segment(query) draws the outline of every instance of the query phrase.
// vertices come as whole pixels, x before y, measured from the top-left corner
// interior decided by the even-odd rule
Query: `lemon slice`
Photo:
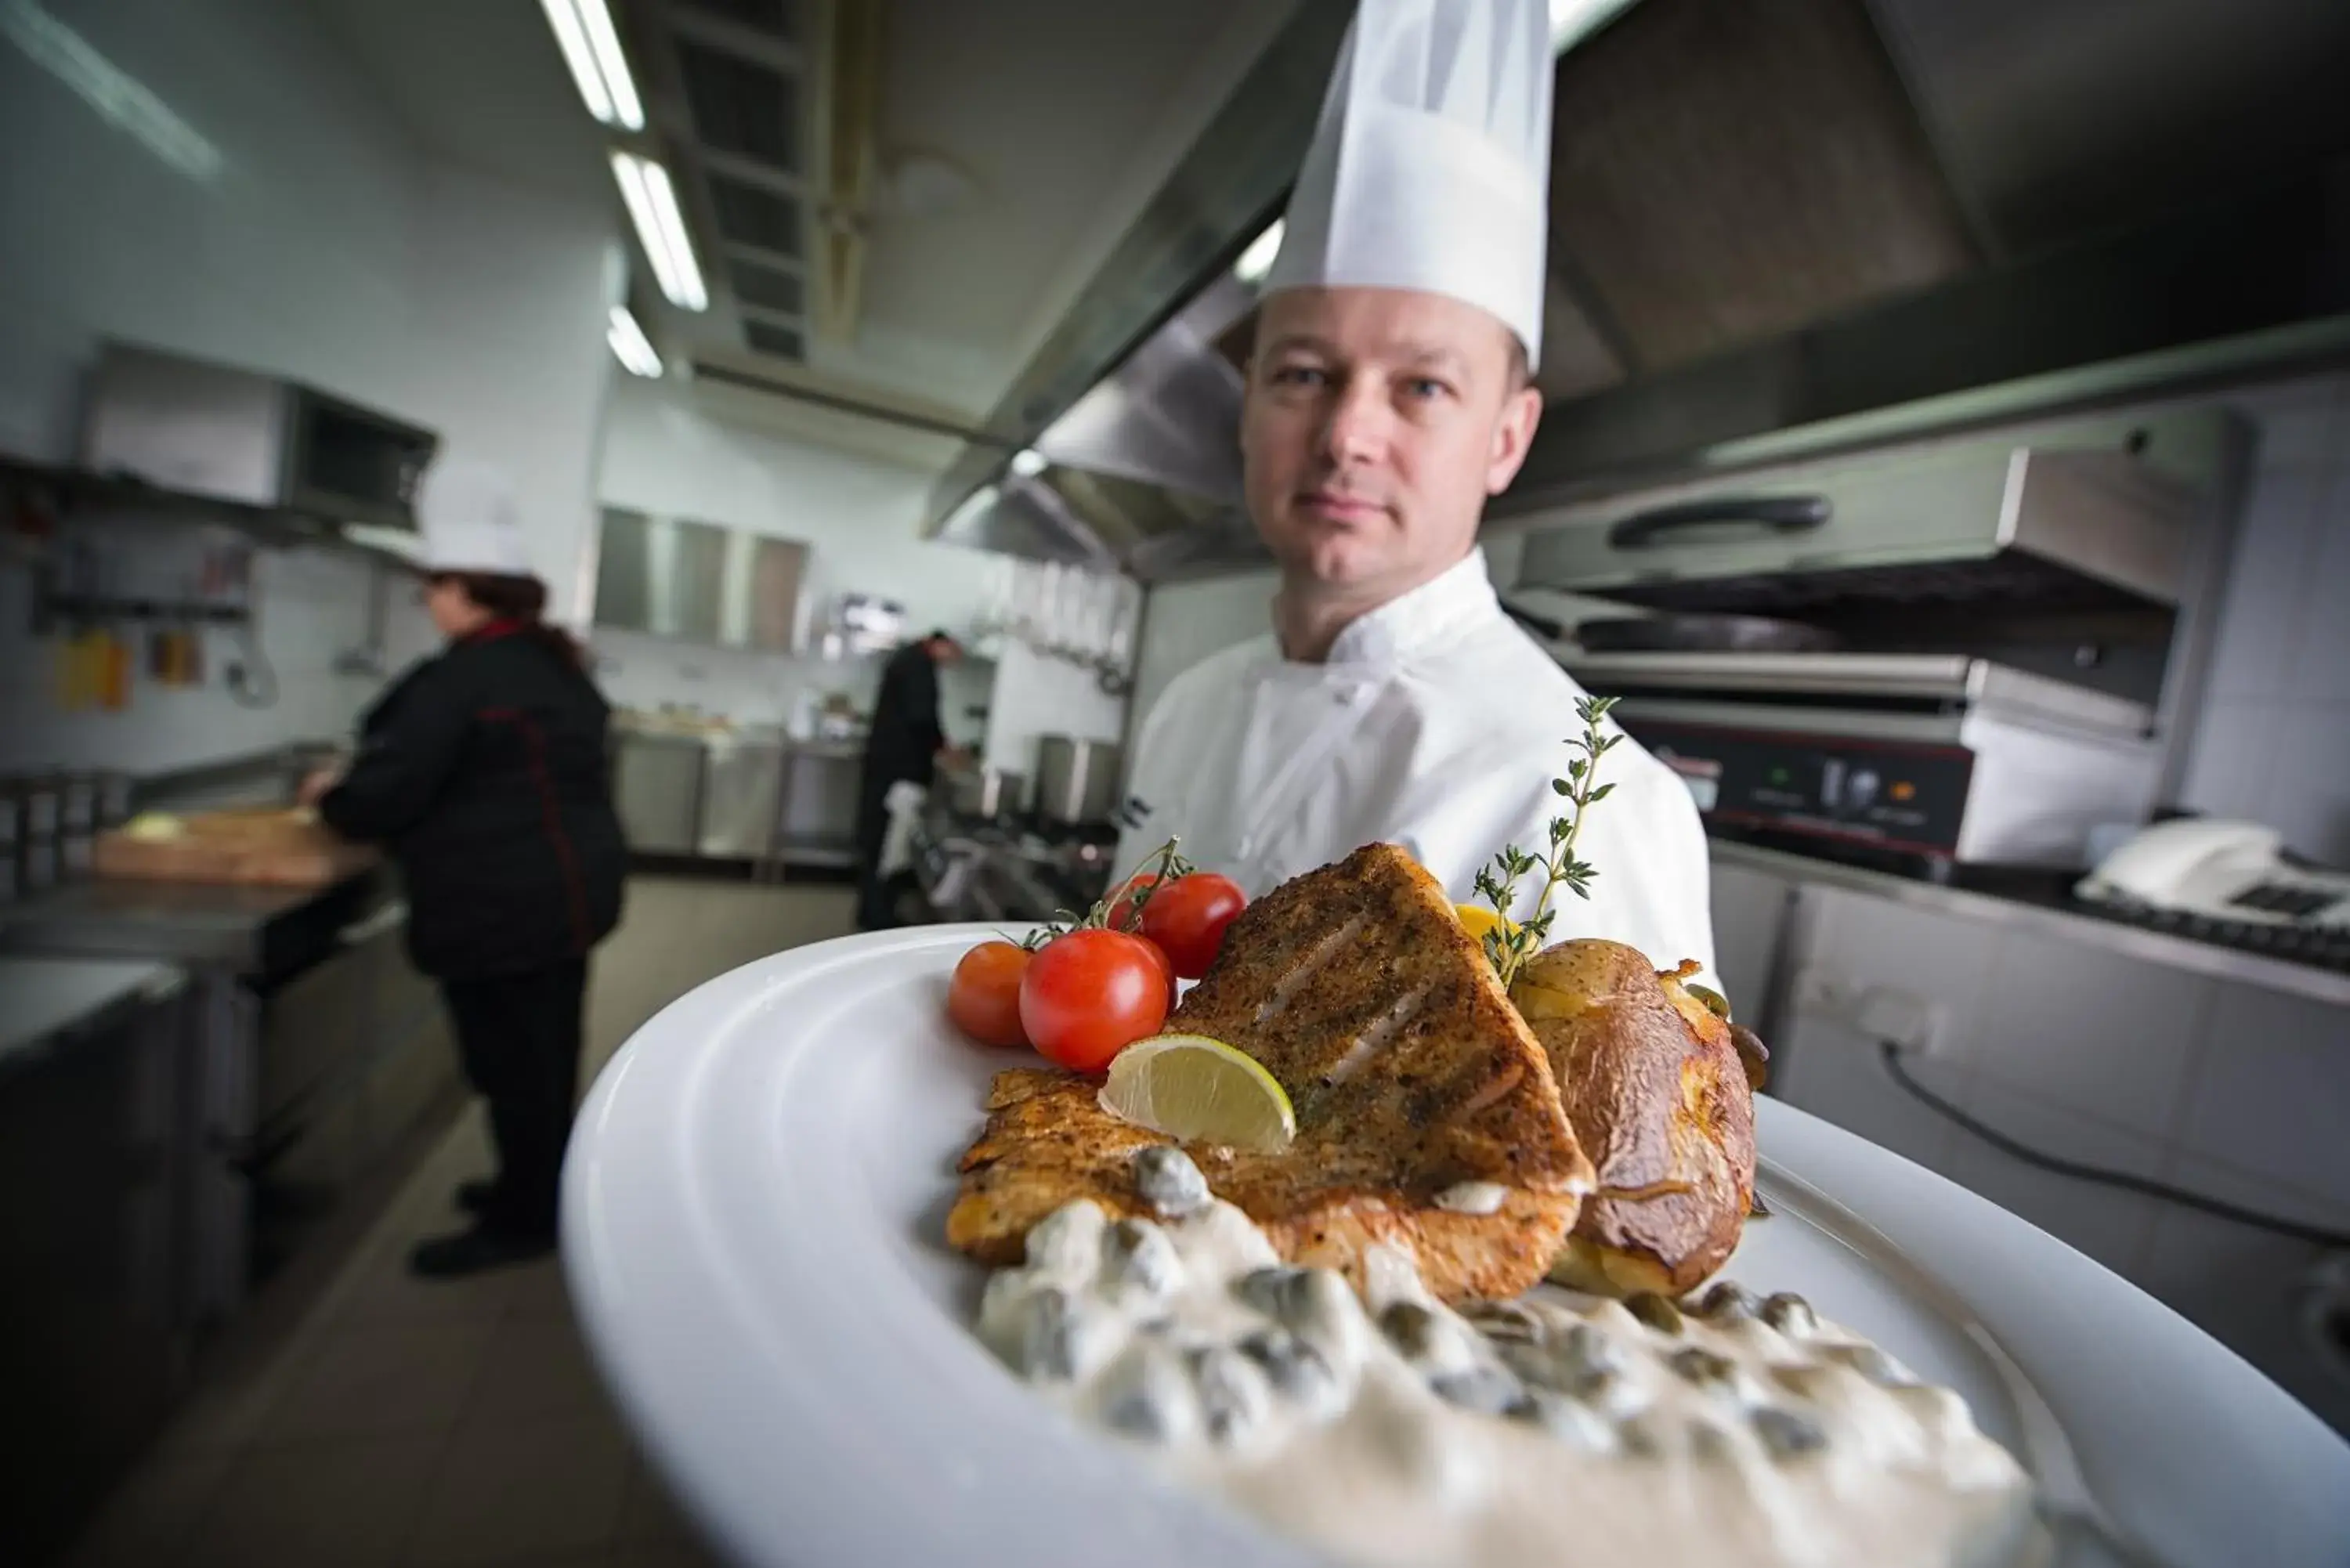
[[[1212,1038],[1193,1034],[1165,1034],[1139,1041],[1126,1047],[1114,1060],[1098,1100],[1113,1116],[1186,1143],[1215,1144],[1270,1152],[1285,1148],[1295,1134],[1295,1114],[1287,1094],[1264,1067],[1242,1051]]]
[[[1474,939],[1482,942],[1486,936],[1503,928],[1502,919],[1492,909],[1481,905],[1462,903],[1454,905],[1456,916],[1463,929]]]

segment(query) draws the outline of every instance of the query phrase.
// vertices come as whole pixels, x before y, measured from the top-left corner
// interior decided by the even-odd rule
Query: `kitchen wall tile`
[[[1943,1039],[1963,1043],[1974,1033],[2000,944],[2000,931],[1991,924],[1954,919],[1866,894],[1814,886],[1805,888],[1802,963],[1813,981],[1813,996],[1800,1004],[1812,1011],[1835,1011],[1835,1001],[1875,989],[1916,998],[1938,1010]]]
[[[2328,866],[2350,867],[2350,701],[2288,706],[2281,714],[2270,763],[2274,777],[2262,820],[2283,833],[2287,846]]]
[[[1790,883],[1782,877],[1718,860],[1711,866],[1710,888],[1716,951],[1715,974],[1739,1021],[1758,1028],[1766,1026],[1762,1016],[1768,979],[1789,915]]]
[[[2054,1173],[2031,1165],[1960,1128],[1951,1146],[1945,1173],[1957,1181],[2127,1277],[2138,1276],[2159,1211],[2158,1203],[2143,1195]],[[2158,1173],[2163,1153],[2160,1144],[2090,1120],[1987,1078],[1976,1077],[1969,1087],[1964,1109],[1987,1125],[2026,1147],[2063,1158],[2150,1179]]]
[[[2344,448],[2316,508],[2315,536],[2308,558],[2298,634],[2286,684],[2286,693],[2298,700],[2317,702],[2350,702],[2350,431],[2344,431]],[[2345,424],[2350,426],[2350,410],[2345,410]]]
[[[2264,820],[2275,775],[2274,759],[2278,738],[2285,722],[2287,705],[2276,700],[2246,698],[2210,701],[2199,718],[2178,804],[2188,809],[2220,817]]]
[[[2230,983],[2220,985],[2205,1031],[2205,1044],[2182,1123],[2181,1147],[2191,1157],[2220,1162],[2350,1210],[2350,1011],[2253,986]]]
[[[257,554],[254,568],[260,598],[259,644],[278,685],[275,701],[250,707],[231,695],[224,674],[229,663],[252,659],[244,640],[224,628],[203,633],[206,683],[195,688],[165,688],[146,677],[147,628],[124,628],[134,654],[130,704],[124,711],[65,711],[58,701],[57,646],[28,633],[33,578],[23,562],[0,563],[0,695],[10,699],[10,722],[0,747],[0,768],[50,765],[118,768],[143,774],[257,752],[294,741],[346,736],[383,681],[336,674],[336,658],[364,644],[372,579],[366,562],[330,552],[308,549]],[[131,514],[90,519],[85,526],[99,545],[109,590],[173,597],[185,594],[204,550],[217,539]],[[388,604],[387,634],[425,618],[417,606],[402,601]]]
[[[2230,699],[2274,697],[2284,690],[2306,596],[2306,582],[2327,474],[2317,467],[2282,468],[2263,463],[2258,468],[2238,526],[2217,627],[2217,639],[2206,690],[2207,704]]]
[[[2350,414],[2350,377],[2333,375],[2289,381],[2230,398],[2230,406],[2254,422],[2260,434],[2254,460],[2264,467],[2326,466],[2340,451],[2345,414]]]
[[[2268,1232],[2180,1206],[2164,1205],[2148,1250],[2140,1282],[2148,1291],[2251,1363],[2346,1437],[2350,1438],[2350,1382],[2330,1370],[2309,1340],[2303,1318],[2314,1286],[2314,1272],[2326,1254],[2312,1243]],[[2189,1158],[2176,1162],[2164,1179],[2182,1188],[2262,1211],[2326,1224],[2340,1223],[2322,1210],[2298,1210],[2275,1192],[2223,1167]]]
[[[1970,1045],[1970,1061],[1981,1075],[2054,1106],[2158,1142],[2169,1134],[2211,981],[2083,944],[2033,937],[2005,941],[1990,979],[1981,1023]]]
[[[1857,1011],[1871,992],[1903,1000],[1934,1017],[1949,1054],[1916,1064],[1916,1076],[1946,1096],[1959,1094],[1968,1072],[1966,1044],[1974,1033],[1998,945],[1998,932],[1988,924],[1950,919],[1860,893],[1807,887],[1795,930],[1800,966],[1781,1040],[1770,1041],[1774,1052],[1773,1087],[1788,1101],[1932,1168],[1945,1171],[1955,1129],[1894,1084],[1879,1059],[1877,1040],[1860,1030]]]
[[[1949,1176],[1958,1129],[1905,1091],[1887,1075],[1876,1043],[1839,1023],[1800,1014],[1792,1019],[1781,1041],[1772,1043],[1774,1053],[1770,1091],[1789,1103],[1929,1168]],[[1914,1075],[1929,1088],[1947,1098],[1962,1099],[1966,1091],[1963,1071],[1949,1063],[1930,1060],[1914,1064]]]

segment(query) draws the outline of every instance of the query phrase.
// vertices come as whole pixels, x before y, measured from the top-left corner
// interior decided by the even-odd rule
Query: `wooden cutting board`
[[[180,831],[169,837],[136,836],[122,828],[99,835],[93,849],[94,870],[99,877],[300,888],[325,888],[376,863],[378,851],[340,838],[306,812],[285,807],[193,813],[172,817]]]

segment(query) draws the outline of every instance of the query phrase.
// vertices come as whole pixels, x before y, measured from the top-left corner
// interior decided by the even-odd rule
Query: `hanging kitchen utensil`
[[[1841,639],[1832,632],[1802,623],[1771,618],[1717,613],[1670,613],[1648,617],[1598,618],[1581,621],[1575,628],[1575,639],[1587,652],[1690,651],[1800,652],[1833,651],[1841,646]]]

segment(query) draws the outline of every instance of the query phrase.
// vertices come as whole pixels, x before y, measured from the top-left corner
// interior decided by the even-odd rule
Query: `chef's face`
[[[1469,304],[1418,291],[1343,287],[1282,290],[1262,306],[1245,396],[1242,438],[1247,504],[1258,530],[1289,576],[1355,596],[1385,599],[1425,582],[1461,559],[1472,545],[1484,501],[1508,485],[1523,459],[1540,414],[1540,394],[1526,384],[1514,337],[1493,316]]]

